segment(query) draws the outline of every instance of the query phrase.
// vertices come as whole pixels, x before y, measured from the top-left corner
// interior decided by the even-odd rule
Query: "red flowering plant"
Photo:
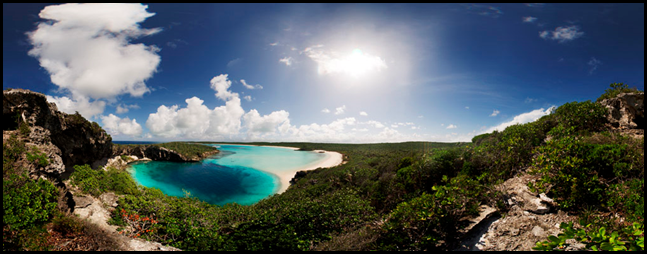
[[[128,237],[137,238],[141,237],[142,235],[146,235],[150,236],[156,233],[158,229],[158,221],[151,217],[143,217],[138,214],[134,212],[132,214],[128,212],[124,209],[121,209],[120,213],[123,221],[126,225],[125,229],[119,232],[119,234],[122,234]]]

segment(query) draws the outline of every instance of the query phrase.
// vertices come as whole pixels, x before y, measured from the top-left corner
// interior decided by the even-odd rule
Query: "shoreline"
[[[322,153],[326,155],[326,158],[318,162],[314,162],[303,166],[298,168],[291,169],[286,172],[275,172],[259,169],[257,169],[274,175],[278,177],[280,185],[277,192],[274,194],[281,194],[287,190],[290,186],[290,182],[294,177],[298,171],[308,171],[313,170],[319,168],[329,168],[337,166],[342,164],[343,160],[343,155],[338,152],[322,150],[314,150],[312,151],[302,151],[305,152],[309,152]],[[269,147],[291,149],[296,151],[300,148],[295,147],[273,146],[263,146],[261,147]],[[225,144],[213,143],[215,145],[229,145],[252,146],[262,146],[260,145],[230,144]]]

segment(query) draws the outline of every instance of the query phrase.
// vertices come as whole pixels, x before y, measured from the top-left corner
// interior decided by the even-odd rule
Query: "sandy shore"
[[[319,168],[328,168],[337,166],[341,164],[343,160],[343,155],[337,152],[321,150],[315,150],[311,152],[325,153],[326,158],[317,162],[306,165],[302,167],[296,168],[279,172],[264,171],[276,175],[280,180],[280,187],[276,194],[281,194],[287,190],[290,184],[290,180],[295,176],[298,171],[304,171],[313,170]],[[272,146],[264,146],[267,147],[283,148],[288,149],[297,150],[300,148],[294,147]],[[230,145],[253,146],[259,146],[257,145],[235,144],[221,144],[224,145]],[[220,144],[214,143],[217,145],[222,145]]]

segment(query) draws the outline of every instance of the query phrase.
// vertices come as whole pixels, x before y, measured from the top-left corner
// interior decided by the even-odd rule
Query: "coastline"
[[[278,177],[280,181],[280,185],[277,192],[274,194],[280,194],[286,191],[290,185],[290,182],[294,177],[298,171],[306,171],[313,170],[319,168],[329,168],[337,166],[342,164],[343,160],[343,155],[340,153],[332,151],[320,150],[314,150],[312,151],[303,151],[306,152],[310,152],[321,153],[325,154],[326,158],[317,162],[312,163],[305,165],[301,167],[295,168],[289,170],[278,172],[274,172],[261,169],[257,169],[271,174],[272,174]],[[295,147],[273,146],[262,146],[264,147],[284,148],[287,149],[298,150],[299,148]],[[261,145],[232,144],[226,144],[212,143],[215,145],[229,145],[252,146],[261,146]]]

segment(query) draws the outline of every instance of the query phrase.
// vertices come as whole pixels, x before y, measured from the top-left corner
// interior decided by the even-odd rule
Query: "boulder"
[[[601,100],[600,104],[607,108],[609,113],[607,118],[612,128],[619,129],[644,129],[644,92],[640,93],[622,93],[613,98]]]

